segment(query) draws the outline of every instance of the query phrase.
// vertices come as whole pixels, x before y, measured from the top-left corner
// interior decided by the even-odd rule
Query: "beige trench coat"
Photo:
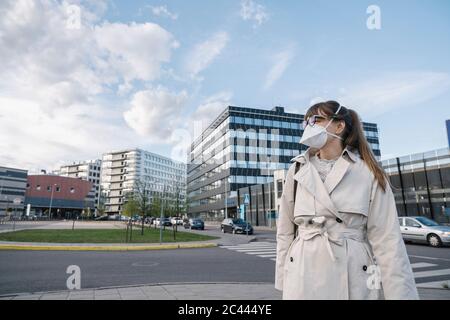
[[[336,162],[323,183],[316,169],[309,161],[310,153],[318,151],[311,148],[293,159],[285,180],[285,185],[282,195],[277,230],[277,251],[275,281],[275,288],[283,291],[283,299],[419,299],[412,271],[400,230],[394,196],[388,183],[385,194],[371,172],[357,152],[352,152],[350,148],[345,148],[341,156]],[[294,203],[294,179],[297,180],[296,198]],[[294,174],[296,161],[300,162],[300,169]]]

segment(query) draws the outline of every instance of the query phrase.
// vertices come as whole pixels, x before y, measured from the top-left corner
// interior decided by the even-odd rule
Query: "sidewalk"
[[[62,291],[17,294],[8,296],[0,296],[0,300],[280,300],[282,297],[282,293],[276,290],[273,283],[174,283],[170,284],[153,284],[147,285],[115,287]],[[450,300],[450,290],[428,289],[419,289],[419,294],[422,300]]]

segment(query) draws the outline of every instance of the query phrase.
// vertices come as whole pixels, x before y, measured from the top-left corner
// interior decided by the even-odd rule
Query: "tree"
[[[145,218],[150,214],[151,210],[151,205],[149,197],[149,188],[148,184],[142,181],[137,181],[135,185],[133,193],[134,199],[137,203],[137,207],[139,214],[142,218],[142,222],[141,235],[145,234],[144,233],[144,228]]]
[[[133,215],[138,214],[139,210],[139,206],[138,202],[135,198],[133,193],[132,193],[128,195],[124,206],[122,212],[123,215],[131,218]]]

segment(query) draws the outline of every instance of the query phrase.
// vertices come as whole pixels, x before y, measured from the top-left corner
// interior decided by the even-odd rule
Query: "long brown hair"
[[[329,101],[317,103],[309,108],[305,115],[305,119],[309,118],[310,116],[319,114],[319,109],[322,114],[327,115],[329,119],[336,120],[343,120],[345,123],[345,129],[341,136],[343,139],[342,143],[344,149],[347,145],[358,151],[361,158],[367,165],[377,180],[383,191],[386,191],[386,182],[389,181],[385,172],[376,159],[370,147],[364,134],[363,127],[358,114],[353,110],[342,106],[338,114],[335,114],[340,105],[337,101]]]

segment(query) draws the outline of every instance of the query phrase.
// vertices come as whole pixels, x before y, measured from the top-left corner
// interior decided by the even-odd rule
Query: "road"
[[[78,265],[81,270],[81,288],[90,288],[157,283],[190,282],[273,282],[275,269],[275,231],[261,230],[256,232],[257,241],[246,244],[223,246],[214,248],[121,252],[93,252],[27,251],[0,251],[0,294],[61,290],[66,289],[66,281],[69,276],[66,272],[68,265]],[[450,281],[450,248],[431,248],[425,245],[416,245],[408,244],[407,249],[418,285],[440,286],[444,281]],[[215,227],[208,227],[205,232],[211,235],[216,235],[221,232]],[[232,235],[236,237],[247,237],[244,235]]]

